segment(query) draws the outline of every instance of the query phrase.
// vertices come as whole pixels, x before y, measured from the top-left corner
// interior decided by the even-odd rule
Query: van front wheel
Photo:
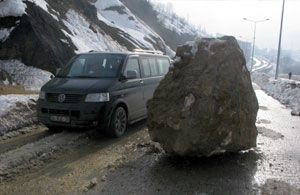
[[[125,109],[122,107],[117,107],[114,112],[112,116],[110,124],[109,129],[107,129],[107,134],[112,137],[121,137],[124,133],[126,129],[127,123],[127,115]]]

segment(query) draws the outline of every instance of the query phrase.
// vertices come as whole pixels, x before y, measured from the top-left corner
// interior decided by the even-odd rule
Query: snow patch
[[[3,81],[4,86],[5,85],[9,85],[9,82],[7,78],[5,78],[7,79]]]
[[[96,32],[92,30],[91,30],[89,22],[82,16],[78,14],[78,13],[71,9],[66,13],[67,20],[63,20],[63,22],[67,28],[71,31],[71,34],[70,34],[64,30],[61,31],[67,36],[70,37],[72,41],[77,48],[76,53],[80,53],[87,52],[91,50],[102,51],[121,51],[125,50],[125,48],[121,46],[110,37],[106,35],[102,35],[99,31],[101,30],[95,28],[97,28],[98,27],[94,27]]]
[[[55,20],[59,22],[59,20],[57,16],[53,14],[50,13],[50,14]]]
[[[36,103],[35,103],[38,98],[38,95],[0,95],[0,136],[6,135],[10,132],[30,125],[37,122],[36,111]]]
[[[55,15],[50,13],[48,9],[49,5],[48,4],[45,0],[2,0],[4,1],[0,1],[0,17],[16,16],[15,17],[21,16],[26,13],[25,8],[26,10],[27,6],[24,2],[29,1],[27,2],[31,2],[40,7],[45,11],[51,15],[55,20],[59,21],[58,17]],[[56,11],[55,13],[57,13]]]
[[[10,95],[0,95],[0,116],[10,111],[9,110],[14,107],[15,107],[17,102],[23,102],[25,103],[32,99],[35,100],[39,99],[38,98],[38,95],[19,95],[14,94]]]
[[[191,52],[195,57],[195,55],[198,51],[198,45],[201,43],[207,43],[207,45],[204,49],[210,53],[212,55],[214,55],[214,53],[211,49],[211,47],[217,44],[223,44],[227,41],[226,40],[216,39],[208,39],[198,38],[194,41],[188,41],[184,44],[191,47]]]
[[[291,80],[285,79],[278,79],[276,80],[272,77],[271,76],[264,73],[253,72],[253,82],[257,83],[267,94],[278,100],[283,104],[292,109],[292,113],[299,113],[300,111],[300,82],[298,81]]]
[[[189,41],[184,44],[187,45],[191,47],[191,50],[190,50],[193,55],[195,55],[198,51],[198,42],[196,41]]]
[[[46,82],[50,80],[51,73],[40,69],[35,67],[27,66],[20,61],[18,60],[0,60],[0,69],[5,70],[12,78],[14,83],[18,85],[26,86],[28,89],[35,90],[39,90]]]
[[[178,63],[182,60],[181,57],[177,56],[176,56],[173,62],[174,63]]]
[[[164,7],[159,4],[153,3],[151,3],[154,9],[157,13],[157,16],[158,22],[166,28],[180,35],[183,34],[188,34],[197,37],[208,37],[204,30],[199,27],[197,28],[193,25],[186,19],[182,17],[180,17],[173,12],[171,11],[167,11]]]
[[[4,43],[9,37],[11,32],[16,28],[14,27],[10,27],[12,28],[1,28],[0,31],[0,42]]]
[[[179,18],[176,20],[168,14],[160,13],[159,13],[157,17],[159,22],[166,28],[172,31],[174,31],[178,34],[185,34],[196,35],[198,34],[196,29],[190,25],[187,25],[185,21],[179,19]],[[201,35],[203,36],[202,33]]]
[[[176,52],[175,52],[167,45],[165,45],[166,49],[166,53],[171,59],[175,57],[176,56]]]
[[[49,5],[48,4],[45,0],[28,0],[28,1],[33,3],[40,7],[44,10],[49,13],[48,8]]]
[[[120,29],[124,32],[129,34],[123,37],[128,40],[128,36],[133,40],[138,42],[134,44],[137,48],[144,47],[150,49],[155,50],[151,42],[155,43],[156,42],[153,38],[162,40],[156,33],[152,31],[150,27],[138,19],[131,13],[129,9],[124,6],[119,0],[115,0],[105,1],[99,0],[93,4],[97,9],[98,13],[97,12],[98,19],[104,22],[108,25]],[[118,10],[122,10],[122,13],[119,13]]]
[[[26,5],[22,0],[2,0],[4,1],[0,1],[0,18],[3,17],[13,16],[16,17],[21,16],[26,13],[25,10],[27,6]]]
[[[69,45],[69,43],[67,39],[60,39],[60,41],[68,45]]]

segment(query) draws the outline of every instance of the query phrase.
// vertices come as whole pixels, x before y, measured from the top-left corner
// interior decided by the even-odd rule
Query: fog
[[[175,13],[188,19],[189,22],[197,26],[200,25],[205,28],[208,33],[214,36],[218,33],[228,35],[232,35],[248,41],[252,43],[254,31],[254,23],[242,19],[245,18],[256,21],[259,20],[270,19],[267,21],[257,23],[256,36],[256,46],[260,48],[270,48],[277,49],[278,45],[282,4],[283,0],[151,0],[155,2],[168,3],[172,6]],[[282,39],[282,49],[287,50],[300,50],[300,0],[285,0],[285,9]]]

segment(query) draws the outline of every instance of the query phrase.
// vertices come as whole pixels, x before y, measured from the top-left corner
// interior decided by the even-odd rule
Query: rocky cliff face
[[[29,66],[34,66],[48,71],[55,72],[55,69],[62,66],[76,53],[87,52],[91,50],[110,51],[123,51],[138,48],[156,50],[160,50],[172,55],[172,50],[166,45],[164,40],[151,28],[143,21],[137,17],[119,0],[42,0],[28,0],[24,1],[20,0],[5,0],[0,2],[0,59],[5,60],[16,59]]]

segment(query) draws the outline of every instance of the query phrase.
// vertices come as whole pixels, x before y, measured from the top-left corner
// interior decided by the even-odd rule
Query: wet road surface
[[[137,160],[126,163],[119,166],[116,172],[106,174],[107,180],[88,192],[87,194],[177,194],[192,194],[196,195],[213,194],[293,194],[297,195],[300,194],[300,118],[291,116],[291,110],[286,108],[255,86],[256,92],[259,102],[260,108],[257,119],[257,125],[259,133],[257,142],[258,144],[257,148],[238,154],[229,154],[206,158],[183,158],[173,157],[161,152],[148,153]]]
[[[84,137],[84,141],[56,156],[56,160],[52,161],[41,167],[31,172],[17,176],[0,184],[0,194],[191,194],[195,195],[224,194],[300,194],[300,117],[291,116],[291,110],[286,108],[277,101],[268,96],[255,85],[255,91],[258,98],[260,107],[257,119],[257,125],[259,133],[257,143],[257,148],[237,154],[230,154],[201,158],[182,158],[171,156],[162,151],[159,146],[150,141],[147,131],[145,121],[131,127],[123,139],[110,139],[100,136],[96,136],[92,133]]]

